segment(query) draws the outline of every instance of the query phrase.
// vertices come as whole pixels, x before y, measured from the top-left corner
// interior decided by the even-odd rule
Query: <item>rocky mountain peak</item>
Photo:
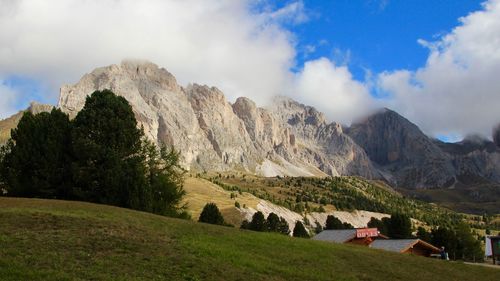
[[[43,104],[36,102],[34,102],[34,101],[30,103],[30,105],[27,110],[33,114],[38,114],[44,112],[49,112],[55,107],[52,105]]]
[[[75,85],[68,85],[61,88],[59,107],[73,117],[83,107],[86,97],[96,90],[110,89],[118,95],[125,97],[131,104],[137,119],[148,137],[157,142],[173,145],[181,151],[181,160],[187,169],[219,171],[231,169],[243,170],[268,176],[281,175],[360,175],[370,178],[377,174],[363,150],[342,132],[341,126],[335,123],[327,124],[324,114],[313,108],[284,97],[277,98],[275,103],[269,108],[260,108],[249,98],[238,98],[233,105],[227,101],[223,92],[216,88],[204,85],[192,84],[183,89],[178,85],[174,76],[164,69],[149,62],[137,61],[125,61],[120,64],[99,68],[86,75]]]
[[[499,147],[500,147],[500,124],[498,124],[493,130],[493,139],[495,144]]]

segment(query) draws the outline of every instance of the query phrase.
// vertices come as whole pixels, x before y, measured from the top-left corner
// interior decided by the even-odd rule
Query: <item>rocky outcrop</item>
[[[368,155],[390,182],[395,186],[410,188],[420,188],[453,187],[464,176],[474,175],[491,181],[500,182],[500,150],[490,141],[484,140],[476,136],[466,138],[462,142],[450,144],[435,140],[429,138],[415,125],[395,112],[385,109],[363,120],[352,125],[348,130],[348,135],[365,150]]]
[[[36,102],[32,102],[28,108],[28,109],[21,111],[6,119],[0,120],[0,146],[6,143],[10,138],[11,130],[17,127],[17,125],[25,112],[28,111],[34,114],[37,114],[43,112],[49,112],[55,107],[51,105],[41,104]]]
[[[500,147],[500,124],[499,124],[494,128],[493,133],[493,139],[495,144],[499,147]]]
[[[137,119],[149,138],[160,143],[173,145],[181,151],[181,160],[186,168],[202,171],[240,170],[268,176],[281,175],[302,176],[325,175],[361,175],[367,178],[372,178],[378,175],[365,152],[343,132],[339,124],[326,122],[324,115],[312,108],[285,98],[279,98],[268,108],[258,108],[253,101],[246,98],[240,98],[233,104],[229,103],[222,92],[216,88],[194,84],[184,88],[178,85],[174,77],[168,71],[148,62],[127,61],[122,64],[99,68],[86,75],[75,85],[62,86],[60,95],[59,107],[73,117],[83,108],[86,97],[96,90],[110,89],[118,95],[125,97],[131,104]]]

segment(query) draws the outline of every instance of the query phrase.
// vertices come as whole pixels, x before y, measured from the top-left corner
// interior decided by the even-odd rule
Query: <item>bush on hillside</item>
[[[309,238],[309,235],[307,231],[301,221],[296,221],[295,228],[294,226],[293,233],[293,237],[308,238]]]
[[[344,223],[341,221],[336,217],[332,215],[328,215],[326,221],[325,227],[324,228],[325,230],[340,229],[353,229],[354,227],[352,225],[348,223]]]
[[[279,232],[279,228],[280,218],[274,213],[270,213],[267,218],[266,220],[267,230],[270,232]]]
[[[286,235],[288,235],[290,234],[290,230],[288,222],[282,217],[280,217],[279,229],[279,233]]]
[[[249,225],[249,229],[254,231],[258,231],[262,232],[267,231],[267,225],[266,221],[262,212],[258,211],[253,215],[252,220]]]
[[[211,224],[224,225],[224,219],[216,204],[214,203],[207,203],[204,207],[199,217],[199,222],[207,223]]]

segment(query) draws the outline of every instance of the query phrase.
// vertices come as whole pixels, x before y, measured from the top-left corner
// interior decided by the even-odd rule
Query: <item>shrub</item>
[[[200,222],[219,225],[224,225],[224,219],[217,206],[215,203],[207,203],[204,207],[201,213],[198,221]]]
[[[260,231],[262,232],[267,230],[267,225],[262,212],[258,211],[253,216],[249,226],[249,229],[255,231]]]
[[[309,238],[309,235],[307,231],[301,221],[296,221],[295,228],[294,226],[293,232],[293,236],[296,237],[305,238]]]

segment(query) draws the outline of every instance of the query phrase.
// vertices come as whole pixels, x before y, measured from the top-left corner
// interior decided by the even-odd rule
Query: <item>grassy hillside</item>
[[[404,196],[383,183],[376,181],[370,181],[357,177],[346,176],[340,177],[315,178],[309,177],[283,177],[267,178],[237,174],[218,174],[214,175],[199,175],[228,190],[237,193],[241,191],[250,193],[256,196],[300,213],[305,211],[312,212],[317,212],[337,210],[347,211],[358,210],[363,210],[390,214],[395,213],[404,213],[431,226],[449,226],[470,217],[436,205]],[[488,226],[481,222],[473,223],[478,227],[484,228],[488,227],[495,228],[494,226]]]
[[[8,118],[1,120],[0,121],[0,145],[4,144],[9,140],[11,131],[13,128],[17,128],[16,127],[24,113],[20,112]]]
[[[373,250],[359,246],[339,245],[266,233],[258,233],[174,219],[108,206],[76,202],[28,199],[0,198],[0,280],[7,280],[451,280],[500,280],[500,270],[489,268]]]

